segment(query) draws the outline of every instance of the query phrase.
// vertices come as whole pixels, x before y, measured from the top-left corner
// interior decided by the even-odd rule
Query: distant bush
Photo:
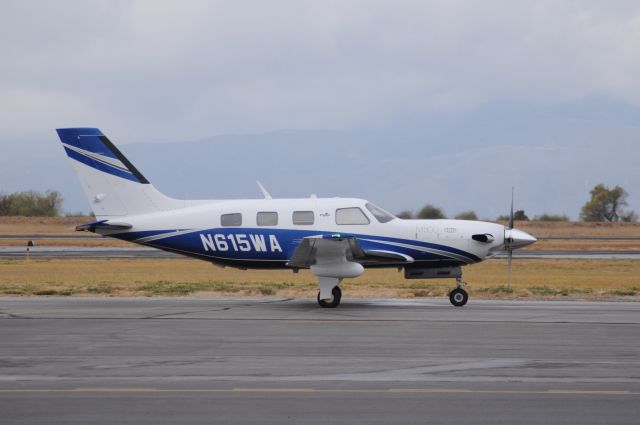
[[[441,208],[439,208],[430,204],[427,204],[419,211],[416,217],[419,219],[442,219],[446,218],[446,217]]]
[[[455,219],[462,220],[478,220],[478,218],[475,212],[473,211],[466,211],[458,214],[454,217]]]
[[[546,214],[537,215],[532,219],[535,221],[540,221],[559,222],[566,222],[570,220],[568,216],[564,215],[552,214],[548,214],[544,213]]]
[[[409,219],[413,218],[413,216],[412,212],[407,210],[404,210],[402,211],[396,215],[398,218],[405,219]]]
[[[517,221],[529,221],[529,217],[526,214],[524,210],[518,210],[514,212],[514,220]],[[499,215],[496,220],[499,221],[509,221],[509,215]]]
[[[59,216],[60,214],[63,199],[60,193],[56,191],[47,190],[44,194],[34,191],[19,192],[11,194],[0,194],[0,216]]]

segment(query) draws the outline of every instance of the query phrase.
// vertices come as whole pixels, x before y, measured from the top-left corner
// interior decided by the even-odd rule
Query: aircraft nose
[[[516,229],[505,229],[505,244],[510,244],[511,248],[516,249],[524,247],[534,243],[538,240],[535,237],[523,231]]]

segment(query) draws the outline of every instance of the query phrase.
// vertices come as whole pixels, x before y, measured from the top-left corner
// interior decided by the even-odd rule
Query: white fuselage
[[[213,201],[186,208],[127,217],[127,221],[132,227],[125,232],[113,231],[101,231],[106,235],[218,262],[241,266],[276,266],[266,262],[285,264],[303,237],[328,234],[356,236],[361,244],[380,250],[384,248],[407,255],[417,263],[437,263],[441,260],[462,265],[482,261],[504,246],[505,227],[499,224],[476,221],[454,220],[406,220],[394,218],[382,223],[366,206],[370,204],[365,200],[353,198],[311,198],[294,199],[270,199]],[[357,208],[366,216],[366,224],[340,224],[336,214],[338,210]],[[277,222],[263,225],[258,221],[258,213],[271,213],[270,217],[277,216]],[[296,212],[312,213],[312,222],[298,223],[293,219]],[[472,239],[473,234],[487,234],[492,236],[492,242],[479,242]],[[223,216],[232,215],[237,221],[238,213],[241,220],[229,224],[222,221]]]

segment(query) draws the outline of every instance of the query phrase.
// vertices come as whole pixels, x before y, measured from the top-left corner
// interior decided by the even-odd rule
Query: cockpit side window
[[[350,208],[341,208],[336,210],[335,218],[336,224],[341,225],[366,225],[371,222],[361,209],[357,207],[352,207]]]
[[[396,218],[394,215],[379,207],[371,203],[367,203],[365,206],[374,217],[381,223],[385,223],[390,221]]]

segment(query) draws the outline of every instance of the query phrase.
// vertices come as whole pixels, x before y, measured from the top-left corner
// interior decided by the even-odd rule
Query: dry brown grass
[[[317,290],[316,278],[305,270],[295,275],[289,271],[273,271],[221,269],[204,262],[186,259],[141,259],[65,260],[5,260],[0,262],[0,295],[107,295],[111,296],[144,295],[274,295],[289,297],[314,297]],[[616,297],[634,297],[640,294],[640,262],[616,260],[520,260],[515,262],[511,287],[507,285],[506,265],[504,261],[491,260],[465,269],[465,280],[472,283],[468,289],[474,298],[514,298],[523,297],[544,298],[565,297],[590,299],[598,299]],[[453,280],[406,280],[395,269],[369,270],[360,278],[347,280],[342,284],[347,297],[399,297],[403,298],[443,296],[453,287]]]
[[[518,221],[513,224],[517,228],[530,233],[539,238],[550,237],[640,237],[640,223],[636,222],[632,223],[611,223],[589,222],[558,222]]]
[[[89,222],[94,219],[90,217],[11,217],[2,216],[0,219],[0,234],[75,234],[75,228],[77,225]]]
[[[35,239],[33,241],[36,247],[122,247],[126,248],[139,247],[139,245],[124,241],[111,238],[105,238],[98,236],[85,239],[73,239],[51,238]],[[0,239],[0,246],[24,247],[26,248],[29,238],[15,238],[10,239]]]

